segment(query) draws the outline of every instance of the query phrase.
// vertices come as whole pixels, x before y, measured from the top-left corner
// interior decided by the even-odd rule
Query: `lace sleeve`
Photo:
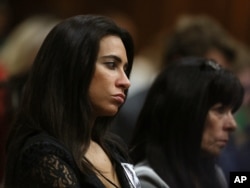
[[[77,173],[73,163],[73,160],[69,153],[58,145],[50,142],[37,142],[34,144],[28,145],[23,151],[18,174],[20,179],[21,187],[37,187],[41,188],[48,187],[65,188],[63,187],[72,188],[78,188],[80,187],[78,179],[76,173]]]
[[[58,156],[52,155],[48,155],[41,158],[41,159],[36,166],[33,167],[30,172],[30,177],[35,184],[40,184],[47,187],[65,187],[74,188],[79,187],[74,173],[69,166],[57,157]]]

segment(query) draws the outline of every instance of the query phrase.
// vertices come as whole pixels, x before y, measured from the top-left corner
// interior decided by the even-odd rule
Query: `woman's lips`
[[[125,100],[125,95],[123,94],[115,94],[117,95],[113,95],[113,97],[115,100],[116,101],[121,104],[123,104]]]

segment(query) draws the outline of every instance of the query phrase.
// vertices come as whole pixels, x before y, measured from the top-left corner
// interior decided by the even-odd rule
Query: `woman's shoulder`
[[[72,155],[70,153],[58,140],[44,133],[39,133],[28,138],[22,148],[20,158],[22,165],[23,165],[27,168],[31,167],[47,158],[56,158],[59,160],[71,165],[74,164]]]
[[[224,173],[221,167],[217,165],[215,165],[215,170],[219,181],[222,187],[226,188],[227,186],[228,188],[228,184]]]
[[[19,170],[24,172],[20,174],[20,183],[25,185],[27,180],[29,179],[29,184],[36,185],[34,184],[41,185],[64,185],[67,187],[78,187],[79,183],[78,182],[76,173],[76,169],[73,158],[64,146],[60,144],[60,142],[53,138],[45,134],[37,134],[27,139],[21,152],[19,164]]]
[[[69,153],[65,147],[55,138],[44,133],[41,133],[31,136],[27,139],[26,140],[24,145],[22,148],[22,152],[25,153],[29,152],[37,154],[39,153],[43,154],[47,153],[46,154],[50,153],[56,155],[57,153],[60,157],[61,154],[63,156],[68,154],[69,156]]]
[[[143,161],[135,165],[135,170],[136,174],[140,181],[142,188],[169,188],[169,187],[161,178],[153,169],[146,160]]]

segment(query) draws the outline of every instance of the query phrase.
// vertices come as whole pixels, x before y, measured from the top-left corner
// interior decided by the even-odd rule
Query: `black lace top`
[[[105,187],[95,174],[85,175],[81,173],[79,169],[76,165],[71,154],[56,140],[44,134],[40,134],[28,139],[25,145],[22,150],[18,163],[16,175],[18,177],[16,182],[17,187],[26,187],[24,188],[33,187],[56,187],[79,188],[105,188]],[[117,158],[115,159],[116,167],[117,174],[122,188],[136,188],[140,186],[135,184],[138,182],[133,182],[133,178],[138,178],[136,177],[131,178],[131,172],[127,173],[127,169],[122,166],[123,160],[117,153]]]

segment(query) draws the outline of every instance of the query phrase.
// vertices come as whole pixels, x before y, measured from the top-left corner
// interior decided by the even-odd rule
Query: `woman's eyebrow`
[[[121,58],[115,55],[106,55],[99,57],[102,59],[111,58],[116,60],[114,61],[121,62],[122,62]]]

